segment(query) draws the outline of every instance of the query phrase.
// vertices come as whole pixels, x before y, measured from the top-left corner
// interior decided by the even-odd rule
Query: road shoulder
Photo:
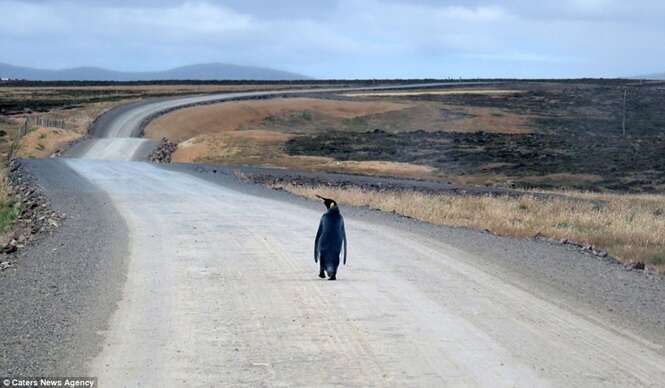
[[[39,376],[50,375],[72,376],[86,374],[84,362],[94,356],[100,349],[102,337],[101,333],[121,296],[127,265],[128,235],[125,223],[112,206],[110,199],[58,159],[23,160],[26,171],[34,176],[47,195],[54,210],[67,214],[61,225],[52,234],[41,237],[18,253],[15,267],[0,273],[0,317],[0,330],[4,334],[0,338],[0,370],[3,375]]]

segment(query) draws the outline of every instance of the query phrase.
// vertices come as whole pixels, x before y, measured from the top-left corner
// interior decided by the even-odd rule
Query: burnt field
[[[362,133],[332,132],[316,136],[300,137],[289,140],[286,145],[288,153],[295,155],[331,156],[339,160],[386,160],[434,166],[447,175],[462,176],[501,176],[514,187],[527,188],[554,188],[603,189],[615,191],[648,192],[662,191],[665,187],[665,135],[655,135],[647,137],[597,136],[585,134],[575,134],[564,136],[553,134],[501,134],[484,132],[468,133],[415,131],[411,132],[392,133],[376,130]]]
[[[596,81],[577,84],[544,82],[505,84],[502,88],[520,90],[520,93],[501,95],[463,94],[412,96],[413,100],[434,101],[454,105],[498,108],[511,112],[532,117],[531,125],[534,130],[556,134],[571,133],[579,134],[583,132],[603,135],[622,134],[624,106],[624,91],[626,95],[626,133],[633,135],[657,135],[665,132],[665,82],[652,82],[648,83],[631,81]]]
[[[527,133],[500,133],[490,126],[473,132],[463,132],[405,125],[398,131],[378,128],[357,132],[331,130],[292,138],[284,146],[290,155],[328,156],[340,160],[385,160],[425,165],[436,168],[438,177],[456,182],[524,188],[558,188],[626,192],[662,192],[665,188],[665,84],[628,81],[595,81],[574,84],[569,82],[507,83],[501,87],[518,92],[505,94],[428,94],[409,96],[408,100],[440,104],[440,115],[449,118],[451,124],[469,117],[468,108],[476,107],[497,109],[491,115],[516,115],[526,119]],[[625,136],[623,132],[624,109],[623,99],[626,92]]]

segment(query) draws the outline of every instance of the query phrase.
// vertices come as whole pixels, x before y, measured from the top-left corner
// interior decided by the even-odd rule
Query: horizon
[[[515,78],[527,79],[616,78],[637,77],[665,72],[665,48],[660,44],[665,38],[665,5],[657,1],[637,1],[628,6],[615,0],[574,0],[535,5],[528,1],[516,0],[499,3],[481,0],[453,1],[416,0],[330,0],[318,2],[291,1],[276,7],[259,0],[244,1],[120,0],[96,3],[73,0],[37,1],[0,1],[10,16],[0,27],[4,39],[0,40],[0,49],[12,56],[0,57],[0,62],[22,67],[52,70],[82,67],[97,67],[118,72],[151,72],[198,64],[219,63],[268,68],[300,74],[318,79]],[[633,58],[646,58],[640,63]]]
[[[367,81],[368,80],[404,81],[413,80],[434,80],[439,81],[450,80],[454,81],[475,80],[529,80],[533,81],[544,80],[556,80],[563,81],[568,80],[591,79],[604,80],[639,79],[647,80],[649,78],[643,78],[654,75],[659,76],[662,74],[643,74],[631,76],[604,77],[600,76],[596,77],[583,76],[577,77],[551,77],[547,78],[539,77],[526,77],[520,78],[512,77],[505,77],[447,78],[335,78],[314,78],[307,74],[295,73],[294,74],[305,77],[299,81],[315,81],[313,82],[332,80]],[[232,63],[222,63],[218,62],[204,63],[195,63],[174,67],[154,70],[134,71],[127,71],[98,66],[83,65],[56,69],[23,66],[4,62],[0,62],[0,66],[5,65],[25,69],[53,72],[77,70],[78,69],[91,69],[124,74],[160,73],[190,67],[216,65],[232,66],[262,69],[283,72],[290,72],[285,70],[259,66],[248,65],[248,66]],[[47,80],[14,78],[4,79],[2,81],[18,81],[55,83],[62,82],[114,82],[118,83],[147,82],[157,82],[172,81],[177,82],[188,81],[184,78],[172,79],[107,80],[87,80],[83,79],[69,80]],[[191,79],[190,81],[202,82],[211,81],[242,81],[242,79]],[[282,82],[279,80],[256,80],[254,81],[273,82]],[[281,80],[284,82],[293,82],[293,80]],[[5,76],[0,74],[0,78]]]

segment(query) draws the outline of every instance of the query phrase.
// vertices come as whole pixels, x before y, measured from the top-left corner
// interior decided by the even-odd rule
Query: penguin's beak
[[[317,194],[315,194],[316,197],[323,200],[326,207],[326,208],[330,209],[332,207],[336,205],[336,203],[334,200],[327,198],[321,196]]]

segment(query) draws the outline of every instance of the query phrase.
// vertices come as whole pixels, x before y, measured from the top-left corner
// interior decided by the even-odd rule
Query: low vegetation
[[[4,236],[10,229],[20,212],[20,206],[14,201],[13,201],[8,192],[5,184],[6,178],[6,167],[0,167],[0,180],[3,184],[0,184],[0,240],[4,240]]]
[[[4,235],[9,229],[19,213],[19,207],[11,199],[8,193],[6,185],[7,164],[9,160],[13,145],[13,141],[16,133],[16,127],[18,126],[15,122],[4,117],[0,116],[0,240],[2,240]]]
[[[604,251],[626,263],[643,263],[665,273],[665,195],[625,194],[601,194],[571,191],[542,193],[526,192],[520,196],[433,194],[411,191],[377,191],[357,187],[303,186],[286,184],[283,188],[291,192],[311,198],[316,194],[337,199],[341,203],[368,207],[399,214],[433,224],[486,229],[497,235],[520,237],[531,237],[537,235],[558,240],[565,239],[589,245]]]

